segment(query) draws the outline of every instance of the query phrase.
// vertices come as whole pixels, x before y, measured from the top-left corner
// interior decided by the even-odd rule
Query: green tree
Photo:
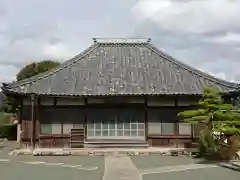
[[[199,100],[198,105],[199,105],[199,109],[193,110],[188,110],[181,112],[177,115],[182,116],[183,116],[185,120],[185,122],[193,124],[203,123],[208,130],[214,131],[222,133],[226,133],[231,134],[240,133],[240,127],[239,129],[240,121],[240,114],[238,110],[232,104],[228,104],[224,102],[220,93],[214,89],[210,88],[205,88],[203,97]]]
[[[203,123],[205,128],[201,131],[199,141],[199,150],[201,154],[208,153],[216,153],[221,148],[224,143],[224,139],[226,138],[226,135],[238,135],[240,132],[240,114],[237,108],[230,104],[225,103],[222,97],[221,93],[214,89],[210,88],[205,88],[203,97],[198,101],[199,108],[195,110],[187,110],[179,113],[178,116],[183,116],[186,123],[194,124],[198,124]]]
[[[18,82],[19,81],[27,78],[29,78],[36,75],[50,70],[60,65],[60,63],[55,61],[45,60],[44,61],[38,62],[34,62],[30,64],[27,65],[21,69],[19,73],[18,73],[16,78]]]

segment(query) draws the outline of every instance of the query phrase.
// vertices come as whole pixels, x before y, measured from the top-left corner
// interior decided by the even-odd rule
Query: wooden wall
[[[196,109],[198,103],[199,97],[176,96],[176,97],[157,97],[148,98],[148,108],[147,116],[148,128],[148,132],[147,141],[150,146],[171,147],[189,147],[192,141],[197,137],[196,134],[198,134],[199,130],[198,126],[191,126],[192,132],[191,134],[179,134],[179,122],[183,122],[183,118],[176,115],[180,112],[191,109]],[[161,128],[161,123],[167,123],[165,122],[173,123],[174,129],[174,133],[170,134],[164,134],[160,132],[150,128],[159,126],[158,129]]]
[[[169,117],[169,121],[177,122],[178,119],[173,119],[172,112],[169,111],[169,109],[175,109],[176,113],[182,110],[196,108],[199,97],[189,97],[183,96],[179,97],[173,96],[163,96],[159,97],[111,97],[105,98],[93,97],[86,99],[82,98],[50,97],[52,98],[42,97],[38,97],[35,103],[35,118],[36,122],[35,137],[37,144],[36,146],[45,147],[69,147],[69,135],[63,133],[59,135],[41,134],[41,130],[40,126],[41,122],[47,122],[51,123],[54,118],[58,118],[62,121],[71,121],[71,117],[74,117],[74,121],[80,117],[82,126],[85,119],[84,114],[84,110],[86,102],[90,106],[96,104],[96,105],[105,104],[102,106],[110,106],[116,104],[141,104],[146,107],[147,112],[146,114],[147,122],[146,127],[149,126],[149,123],[156,123],[148,116],[153,114],[147,110],[149,109],[155,109],[162,108],[166,114],[165,115]],[[160,134],[155,134],[147,133],[146,139],[150,146],[179,147],[185,146],[195,138],[191,135],[185,136],[181,136],[177,134],[170,136],[163,136]],[[23,101],[21,128],[23,132],[21,135],[21,141],[24,146],[29,143],[32,132],[31,102],[29,98],[25,98]],[[48,114],[43,115],[45,110],[49,111],[53,111],[56,116],[51,118]],[[194,129],[194,133],[198,132]],[[177,125],[176,128],[177,131]]]

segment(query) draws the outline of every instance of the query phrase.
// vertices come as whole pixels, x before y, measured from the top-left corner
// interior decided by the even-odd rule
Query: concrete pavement
[[[142,178],[142,177],[138,171],[138,170],[129,157],[125,156],[106,156],[105,159],[105,171],[104,175],[103,180],[120,180],[124,179],[131,180],[141,180]]]
[[[135,156],[117,155],[97,156],[21,156],[9,156],[4,150],[0,152],[0,169],[1,179],[8,180],[40,180],[44,179],[59,180],[118,180],[122,179],[131,180],[179,180],[179,178],[187,180],[193,180],[191,179],[199,180],[203,179],[208,180],[225,180],[227,176],[227,180],[239,180],[239,170],[232,170],[225,166],[220,166],[216,164],[204,164],[190,157],[179,157],[155,155],[147,156]],[[197,176],[201,176],[201,178],[195,177]]]

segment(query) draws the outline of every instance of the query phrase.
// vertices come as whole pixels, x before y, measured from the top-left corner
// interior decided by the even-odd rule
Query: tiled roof
[[[205,87],[211,86],[216,88],[222,92],[234,91],[238,88],[238,84],[225,81],[214,77],[191,67],[169,56],[151,44],[149,39],[94,39],[94,43],[88,48],[80,54],[67,61],[55,69],[50,71],[16,83],[11,84],[4,88],[4,91],[16,93],[22,93],[26,94],[33,93],[44,95],[72,95],[81,96],[86,95],[90,96],[107,95],[152,95],[175,94],[193,94],[202,95]]]

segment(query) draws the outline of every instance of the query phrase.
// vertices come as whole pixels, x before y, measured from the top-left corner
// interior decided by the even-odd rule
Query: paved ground
[[[188,157],[181,157],[167,156],[154,155],[150,156],[132,156],[131,159],[135,165],[136,165],[138,169],[145,169],[157,167],[168,166],[178,165],[187,164],[191,164],[198,161]]]
[[[177,180],[181,179],[188,180],[226,180],[239,180],[240,176],[240,173],[238,172],[223,168],[215,167],[217,168],[210,168],[196,169],[180,171],[172,172],[161,173],[157,173],[145,175],[143,175],[143,180]]]
[[[124,179],[133,180],[139,180],[142,178],[138,171],[137,167],[132,163],[131,159],[127,156],[109,156],[105,158],[105,171],[103,180],[120,180]]]
[[[45,156],[39,157],[41,156],[18,156],[14,157],[12,156],[8,156],[6,153],[0,152],[0,179],[9,180],[33,180],[31,179],[40,180],[46,179],[57,180],[100,180],[103,178],[104,170],[104,157],[82,157],[72,156],[58,157],[54,156],[50,157]]]
[[[198,160],[187,157],[176,157],[160,156],[156,155],[154,156],[148,156],[150,157],[144,156],[140,157],[134,156],[131,157],[132,161],[138,169],[139,172],[142,176],[142,180],[177,180],[181,179],[188,180],[203,180],[201,179],[208,180],[226,180],[224,179],[233,180],[240,180],[240,166],[238,170],[232,170],[226,167],[222,167],[218,164],[214,164],[203,162],[202,160]]]
[[[172,157],[155,155],[151,156],[134,156],[130,157],[126,156],[108,156],[104,157],[100,156],[90,156],[86,157],[72,156],[26,156],[8,156],[8,149],[6,148],[0,150],[0,179],[9,180],[33,180],[31,179],[40,180],[44,179],[59,180],[118,180],[122,179],[131,180],[177,180],[181,179],[188,180],[227,180],[239,180],[240,174],[240,166],[238,170],[231,170],[225,167],[221,167],[216,164],[204,163],[201,161],[186,157]]]

